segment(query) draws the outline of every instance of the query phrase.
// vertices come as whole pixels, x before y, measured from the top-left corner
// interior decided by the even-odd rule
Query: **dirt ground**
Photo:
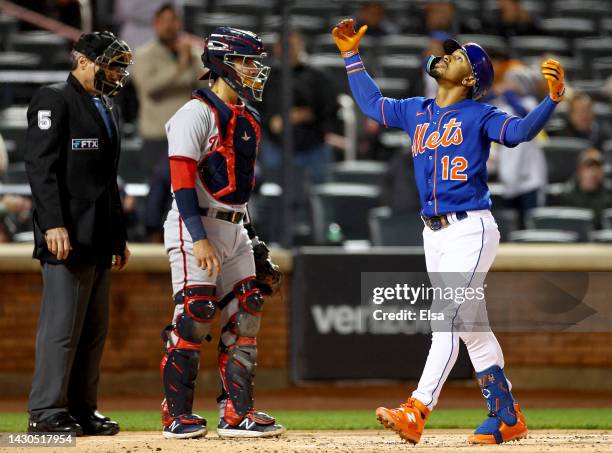
[[[389,431],[364,431],[295,431],[289,432],[279,438],[251,440],[233,439],[219,439],[215,433],[209,433],[206,438],[190,440],[172,440],[164,439],[159,432],[126,432],[113,437],[98,438],[94,437],[78,438],[75,449],[57,448],[44,448],[44,452],[72,453],[92,452],[101,453],[110,452],[131,453],[168,452],[213,453],[222,452],[241,453],[246,452],[269,453],[318,452],[394,452],[412,450],[418,451],[453,452],[498,452],[529,453],[552,452],[558,453],[583,451],[589,453],[612,452],[612,431],[566,431],[562,430],[532,431],[526,439],[504,445],[478,446],[468,445],[465,440],[468,430],[432,430],[426,431],[420,443],[416,447],[405,443]],[[12,453],[30,452],[34,449],[16,448],[0,449]]]

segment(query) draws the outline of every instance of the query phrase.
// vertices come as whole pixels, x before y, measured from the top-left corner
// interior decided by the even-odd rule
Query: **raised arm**
[[[403,128],[404,108],[406,108],[406,100],[400,100],[385,98],[375,82],[366,71],[358,50],[358,46],[367,29],[366,24],[355,33],[353,19],[345,19],[338,23],[332,31],[333,38],[344,60],[351,91],[355,100],[363,113],[385,126]]]
[[[542,64],[542,73],[547,81],[549,88],[549,95],[534,109],[523,118],[511,116],[496,109],[491,111],[485,119],[485,129],[490,139],[508,146],[514,146],[520,143],[532,140],[544,127],[552,115],[556,106],[563,98],[565,90],[564,85],[564,72],[560,63],[554,60],[548,60]]]

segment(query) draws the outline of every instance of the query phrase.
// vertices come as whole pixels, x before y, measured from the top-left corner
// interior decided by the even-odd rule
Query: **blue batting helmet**
[[[472,98],[476,100],[484,96],[491,86],[493,82],[494,74],[493,66],[490,58],[484,49],[479,45],[475,43],[467,43],[463,45],[452,39],[447,39],[443,45],[445,54],[449,55],[461,48],[466,54],[471,66],[473,75],[476,81],[471,93]],[[432,71],[440,57],[431,56],[427,62],[426,70],[432,76]]]
[[[264,87],[270,72],[270,66],[263,66],[263,58],[267,56],[261,38],[252,32],[224,26],[215,29],[205,41],[203,53],[201,57],[204,66],[217,76],[221,78],[237,92],[240,97],[253,101],[261,101]]]

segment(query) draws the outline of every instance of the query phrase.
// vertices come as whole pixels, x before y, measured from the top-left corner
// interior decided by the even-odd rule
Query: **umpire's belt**
[[[432,230],[435,231],[445,228],[451,224],[464,219],[468,217],[467,211],[456,211],[458,212],[444,214],[439,216],[435,216],[429,217],[421,216],[424,224]]]
[[[229,222],[236,224],[240,223],[245,217],[245,213],[238,211],[225,211],[213,208],[200,208],[199,210],[201,216],[211,217]]]

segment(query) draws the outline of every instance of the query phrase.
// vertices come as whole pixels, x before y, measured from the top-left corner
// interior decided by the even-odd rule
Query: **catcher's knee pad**
[[[238,424],[253,406],[253,384],[257,359],[257,351],[256,336],[259,330],[261,315],[263,308],[263,298],[253,277],[237,283],[233,292],[238,301],[238,309],[225,328],[235,332],[235,342],[228,346],[220,344],[219,367],[223,385],[224,393],[219,399],[225,420],[231,425]]]
[[[175,319],[174,333],[179,339],[179,343],[177,347],[181,348],[180,341],[199,344],[209,336],[211,324],[217,309],[215,290],[215,286],[191,286],[176,294],[174,297],[175,305],[183,305],[183,312]]]

